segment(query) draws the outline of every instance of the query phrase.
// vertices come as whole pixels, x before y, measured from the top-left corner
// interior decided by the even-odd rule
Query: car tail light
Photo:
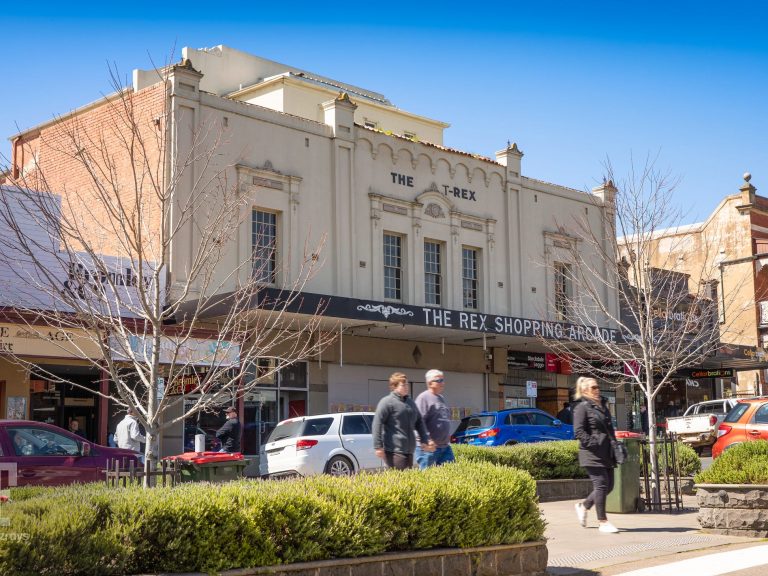
[[[301,439],[296,442],[296,450],[303,450],[311,448],[319,443],[317,440],[309,439]]]
[[[717,417],[714,415],[710,415],[709,421],[709,425],[712,426],[714,426],[717,422]]]
[[[489,438],[494,437],[498,435],[500,431],[498,428],[492,428],[483,432],[478,435],[479,438]]]
[[[717,433],[717,437],[719,438],[731,432],[732,428],[732,426],[725,424],[721,424],[718,428]]]
[[[452,443],[456,443],[457,440],[455,435],[452,435],[450,438],[450,442]]]

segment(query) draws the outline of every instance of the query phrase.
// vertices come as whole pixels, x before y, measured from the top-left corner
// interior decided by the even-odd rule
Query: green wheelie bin
[[[623,463],[617,466],[615,473],[614,489],[608,494],[606,502],[606,511],[613,513],[632,513],[638,511],[640,496],[641,453],[641,444],[644,438],[644,434],[622,431],[616,431],[617,440],[623,443],[627,450],[627,457]]]

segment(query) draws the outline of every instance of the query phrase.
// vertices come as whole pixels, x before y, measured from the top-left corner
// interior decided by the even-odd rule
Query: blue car
[[[451,441],[457,443],[486,446],[497,446],[557,440],[570,440],[574,438],[573,426],[563,423],[541,410],[533,408],[520,408],[491,412],[485,412],[472,415],[463,418],[452,436]]]

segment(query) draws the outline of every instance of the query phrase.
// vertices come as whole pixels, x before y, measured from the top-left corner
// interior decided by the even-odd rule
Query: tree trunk
[[[147,429],[145,435],[146,441],[144,455],[145,453],[143,488],[149,488],[155,486],[155,478],[149,474],[157,470],[158,455],[157,442],[159,436],[153,429]]]
[[[649,450],[650,472],[650,495],[652,503],[657,504],[661,502],[660,483],[660,476],[658,466],[658,461],[656,448],[657,442],[656,418],[655,414],[654,399],[646,396],[649,434]]]

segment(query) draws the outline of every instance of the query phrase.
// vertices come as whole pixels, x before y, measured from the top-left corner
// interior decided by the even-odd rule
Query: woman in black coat
[[[619,530],[608,521],[605,510],[606,497],[614,488],[614,474],[615,462],[612,445],[615,440],[615,433],[606,399],[601,397],[598,383],[594,378],[580,377],[577,381],[575,395],[577,402],[573,411],[574,436],[579,442],[579,464],[585,468],[593,484],[593,490],[585,500],[576,504],[576,512],[581,526],[586,527],[588,510],[595,506],[600,532],[615,533]]]

